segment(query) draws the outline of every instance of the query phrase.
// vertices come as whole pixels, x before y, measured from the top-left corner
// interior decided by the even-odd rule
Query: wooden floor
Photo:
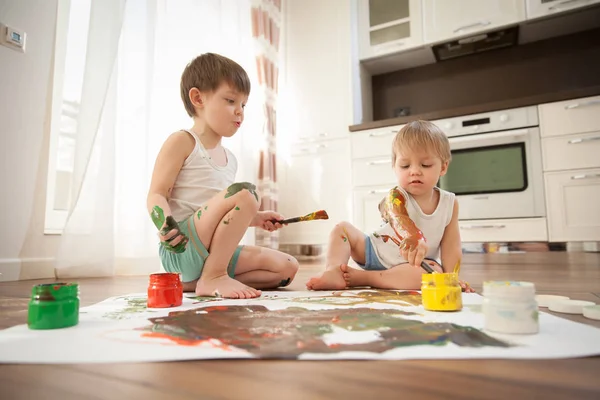
[[[167,398],[172,399],[332,399],[337,398],[368,399],[396,399],[402,397],[425,399],[485,399],[489,398],[595,399],[600,399],[600,357],[578,359],[548,360],[351,361],[277,361],[273,360],[229,361],[199,361],[156,363],[83,365],[0,365],[0,399],[143,399]],[[600,253],[548,253],[465,255],[461,274],[479,293],[484,280],[522,280],[535,282],[538,293],[563,294],[575,299],[588,300],[600,303]],[[110,296],[146,291],[147,277],[120,277],[79,280],[82,306],[93,304]],[[0,283],[0,328],[25,323],[28,298],[32,285],[50,280]],[[304,290],[305,281],[322,267],[305,263],[289,290]],[[568,316],[572,320],[600,327],[600,322],[586,319],[581,316]]]

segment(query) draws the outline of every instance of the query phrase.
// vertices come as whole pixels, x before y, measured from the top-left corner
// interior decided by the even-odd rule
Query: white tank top
[[[193,132],[183,129],[195,139],[195,147],[185,161],[174,183],[168,202],[175,220],[179,222],[187,218],[199,209],[201,205],[233,183],[237,170],[237,160],[231,151],[224,147],[228,164],[223,167],[215,164],[200,141]]]
[[[421,209],[414,198],[401,188],[397,187],[407,199],[407,209],[409,216],[416,225],[422,232],[426,240],[428,247],[427,257],[435,260],[441,264],[440,257],[440,244],[445,228],[451,221],[453,212],[455,195],[450,192],[436,188],[440,195],[437,207],[432,214],[425,214]],[[389,269],[397,265],[408,262],[401,255],[398,246],[390,240],[386,244],[381,238],[377,238],[375,234],[395,237],[394,231],[388,223],[387,223],[369,236],[376,254],[382,265]]]

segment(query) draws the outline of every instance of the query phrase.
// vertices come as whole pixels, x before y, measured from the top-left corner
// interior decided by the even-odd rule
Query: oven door
[[[460,204],[460,220],[507,218],[518,218],[539,217],[545,215],[540,137],[538,128],[521,129],[449,138],[452,154],[452,159],[447,174],[440,179],[439,185],[442,189],[455,193]]]

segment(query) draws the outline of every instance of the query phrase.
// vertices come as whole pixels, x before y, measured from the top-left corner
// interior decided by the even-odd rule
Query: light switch
[[[13,49],[21,52],[25,52],[26,36],[26,32],[8,26],[4,24],[0,23],[0,44]]]

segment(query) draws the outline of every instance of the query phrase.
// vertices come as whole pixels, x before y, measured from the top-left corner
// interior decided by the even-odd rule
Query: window
[[[59,0],[58,4],[55,53],[53,72],[52,120],[51,125],[46,204],[45,233],[50,234],[56,234],[61,233],[65,225],[72,197],[72,179],[75,150],[77,140],[76,136],[85,62],[91,0]]]

